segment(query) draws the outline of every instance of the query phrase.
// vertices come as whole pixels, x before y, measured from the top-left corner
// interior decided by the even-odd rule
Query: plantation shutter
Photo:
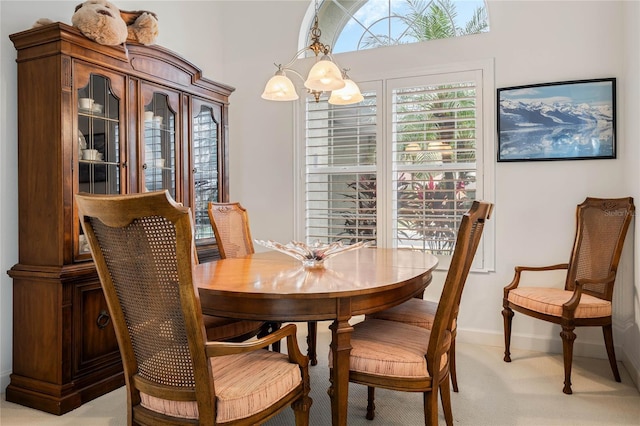
[[[448,256],[452,254],[461,218],[476,197],[477,165],[476,161],[477,111],[480,103],[478,89],[480,73],[466,72],[415,78],[394,80],[389,83],[391,107],[391,138],[392,150],[391,159],[393,199],[392,237],[397,247],[420,249],[436,254]]]
[[[349,244],[359,241],[376,241],[377,229],[377,191],[376,168],[378,157],[376,145],[377,137],[377,112],[376,97],[374,93],[363,93],[365,100],[355,105],[335,106],[323,101],[317,103],[313,100],[307,101],[306,142],[306,183],[305,188],[306,200],[306,236],[308,242],[320,241],[324,243],[339,241]]]
[[[378,246],[418,249],[446,257],[452,255],[461,218],[482,191],[477,189],[482,183],[481,155],[482,121],[482,69],[468,71],[389,79],[377,83],[378,90],[364,91],[365,101],[355,105],[335,106],[309,98],[306,103],[305,186],[305,228],[307,242],[320,241],[324,243],[339,241],[350,244],[360,241],[375,241]]]

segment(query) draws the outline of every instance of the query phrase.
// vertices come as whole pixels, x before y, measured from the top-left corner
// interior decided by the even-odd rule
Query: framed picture
[[[600,79],[570,81],[502,88],[497,89],[498,117],[498,151],[497,158],[498,162],[600,159],[616,159],[616,78]]]

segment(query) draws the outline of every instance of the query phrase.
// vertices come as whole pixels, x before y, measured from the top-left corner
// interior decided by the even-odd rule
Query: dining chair
[[[437,309],[438,302],[425,300],[420,295],[401,304],[391,308],[369,315],[369,317],[386,320],[395,321],[418,326],[427,329],[431,329]],[[489,219],[493,208],[493,204],[481,201],[475,201],[470,208],[470,213],[478,211],[479,217],[483,219],[475,224],[476,228],[473,233],[472,244],[468,250],[464,266],[466,270],[462,288],[463,290],[465,284],[466,278],[470,269],[482,235],[485,221]],[[462,289],[455,304],[451,327],[452,339],[449,353],[450,373],[452,387],[455,392],[458,392],[457,374],[456,366],[455,344],[457,332],[457,321],[462,293]]]
[[[194,261],[193,226],[190,210],[174,202],[167,191],[122,195],[77,194],[76,199],[81,224],[88,241],[114,327],[122,359],[127,393],[128,425],[145,425],[251,425],[263,422],[290,405],[295,413],[296,425],[308,425],[310,408],[308,358],[301,353],[297,345],[295,325],[291,324],[264,338],[242,343],[207,341],[199,297],[192,280]],[[263,349],[275,341],[286,338],[288,355]]]
[[[375,387],[408,392],[423,392],[425,426],[438,425],[438,389],[440,391],[444,414],[447,425],[453,425],[450,394],[449,375],[450,361],[448,356],[452,341],[451,326],[465,281],[470,268],[470,259],[477,246],[483,224],[491,210],[474,201],[474,206],[462,217],[451,262],[430,329],[400,322],[367,317],[361,322],[354,325],[350,343],[351,347],[349,378],[350,382],[366,385],[368,389],[368,401],[366,419],[373,420],[375,413]],[[329,353],[329,367],[333,365],[332,354]]]
[[[227,203],[209,202],[208,207],[208,213],[218,247],[221,258],[234,258],[247,256],[255,252],[250,229],[248,213],[246,209],[238,202]]]
[[[621,381],[615,356],[612,331],[612,299],[617,270],[629,224],[634,214],[635,208],[632,197],[607,199],[587,197],[576,209],[576,228],[573,248],[568,262],[549,266],[516,266],[514,278],[510,284],[504,288],[503,306],[505,349],[504,362],[511,362],[510,349],[512,322],[514,311],[539,319],[560,325],[562,329],[560,335],[563,345],[563,357],[565,378],[563,392],[572,395],[571,376],[574,340],[576,339],[575,328],[585,326],[602,326],[607,354],[614,377],[617,382]],[[553,270],[567,270],[564,288],[548,286],[519,286],[523,272],[531,273]]]
[[[255,252],[250,229],[250,224],[247,210],[238,202],[223,203],[219,202],[209,202],[208,207],[208,212],[211,224],[213,228],[221,259],[247,256]],[[317,321],[308,321],[307,326],[308,331],[307,338],[308,351],[307,354],[309,356],[311,365],[317,365]],[[280,323],[270,323],[269,331],[272,331],[280,327]],[[277,344],[274,350],[279,350]]]
[[[236,319],[211,315],[203,314],[203,319],[208,341],[225,341],[240,342],[256,336],[262,337],[280,327],[274,328],[272,324],[264,321]],[[280,350],[280,341],[274,343],[274,349]],[[194,261],[198,264],[198,257],[195,256]]]

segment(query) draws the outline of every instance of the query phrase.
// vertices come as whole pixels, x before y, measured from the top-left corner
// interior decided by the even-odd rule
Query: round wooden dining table
[[[194,270],[194,281],[199,291],[203,313],[225,317],[280,322],[299,322],[331,320],[333,367],[331,371],[329,394],[331,398],[332,425],[347,425],[350,343],[352,328],[349,321],[353,316],[372,313],[397,305],[421,293],[431,281],[433,271],[439,262],[435,256],[418,251],[399,249],[363,248],[346,252],[326,260],[323,269],[305,269],[300,261],[275,251],[257,253],[243,258],[230,258],[197,265]]]

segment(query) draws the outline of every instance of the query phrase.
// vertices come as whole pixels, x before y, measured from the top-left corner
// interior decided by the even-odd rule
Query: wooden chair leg
[[[617,365],[614,347],[612,329],[612,325],[610,324],[603,327],[603,332],[605,343],[606,348],[610,364],[614,377],[617,382],[621,382],[621,380]]]
[[[431,391],[424,392],[423,395],[424,412],[425,420],[425,426],[438,426],[438,386],[435,382]]]
[[[450,391],[449,378],[445,378],[440,385],[440,393],[443,410],[447,426],[453,426],[453,418],[451,406],[451,398]]]
[[[504,333],[505,345],[504,362],[511,362],[510,353],[510,346],[511,332],[512,320],[514,313],[512,309],[505,306],[502,313],[504,320]]]
[[[563,392],[566,394],[572,394],[571,383],[572,355],[573,357],[573,344],[575,340],[576,336],[574,332],[574,327],[570,325],[562,325],[562,332],[560,333],[563,343],[563,352],[564,364],[565,378]]]
[[[310,365],[314,366],[318,364],[317,357],[317,321],[309,321],[307,324],[307,331],[308,329],[307,340],[308,350],[307,354],[310,361]]]
[[[368,385],[367,392],[367,408],[366,419],[371,420],[373,420],[375,416],[375,387],[369,386]]]
[[[295,419],[295,426],[308,426],[309,422],[310,408],[312,404],[312,400],[307,396],[296,401],[291,405],[294,411]]]
[[[456,364],[455,341],[455,336],[452,340],[450,348],[448,355],[449,356],[450,374],[452,387],[454,392],[458,392],[457,376],[456,369]]]

